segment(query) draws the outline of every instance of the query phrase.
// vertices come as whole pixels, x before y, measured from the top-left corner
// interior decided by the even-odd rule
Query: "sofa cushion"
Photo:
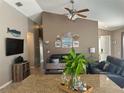
[[[108,71],[113,74],[116,72],[117,66],[113,64],[110,64],[108,67]]]
[[[120,75],[124,77],[124,68],[120,73]]]
[[[117,67],[115,72],[117,75],[121,75],[120,74],[122,70],[122,68],[121,67]]]
[[[124,88],[124,78],[122,76],[113,74],[106,74],[111,80],[117,84],[120,88]]]
[[[91,73],[94,74],[99,74],[104,73],[103,71],[98,68],[91,68]],[[105,74],[106,74],[107,73],[105,73]]]
[[[104,66],[103,69],[104,71],[108,71],[108,68],[110,64],[110,62],[106,61]]]
[[[111,63],[116,65],[120,67],[120,66],[123,67],[124,67],[124,60],[119,58],[108,56],[107,57],[107,61],[109,61]]]

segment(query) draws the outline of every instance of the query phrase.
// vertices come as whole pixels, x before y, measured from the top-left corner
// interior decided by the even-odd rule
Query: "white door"
[[[111,39],[110,35],[105,35],[107,36],[100,36],[99,39],[99,57],[100,61],[106,60],[106,57],[109,55],[111,55]]]

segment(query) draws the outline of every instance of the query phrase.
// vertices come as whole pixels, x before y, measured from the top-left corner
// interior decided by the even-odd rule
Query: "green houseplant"
[[[75,81],[77,78],[81,73],[85,74],[86,72],[86,66],[87,62],[85,56],[82,54],[77,55],[74,49],[75,48],[71,48],[71,50],[70,50],[68,55],[66,56],[64,56],[64,60],[66,63],[65,69],[64,70],[64,74],[69,75],[71,76],[70,83],[71,87],[73,87],[73,85],[75,82]]]

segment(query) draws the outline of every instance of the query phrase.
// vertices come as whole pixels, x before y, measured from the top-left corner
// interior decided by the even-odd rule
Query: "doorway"
[[[40,53],[40,62],[41,68],[43,71],[44,67],[44,61],[43,48],[43,29],[40,29],[39,32],[39,41]]]
[[[110,35],[107,35],[103,36],[99,36],[99,60],[101,61],[106,60],[107,56],[110,55],[111,55],[111,36]]]

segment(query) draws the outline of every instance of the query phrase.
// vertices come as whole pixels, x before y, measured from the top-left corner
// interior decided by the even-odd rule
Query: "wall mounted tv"
[[[7,38],[6,39],[6,56],[15,55],[15,54],[19,54],[23,53],[24,45],[24,41],[25,40],[21,39]]]

